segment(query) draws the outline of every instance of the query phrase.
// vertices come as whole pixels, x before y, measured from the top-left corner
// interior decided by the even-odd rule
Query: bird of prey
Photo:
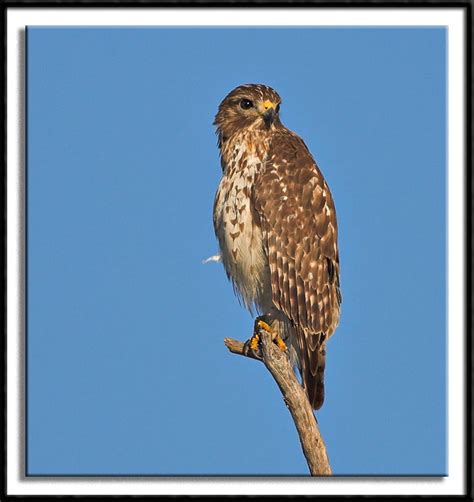
[[[277,339],[282,350],[287,347],[292,364],[298,367],[303,385],[313,409],[319,409],[324,402],[324,378],[326,343],[338,325],[341,301],[336,211],[330,190],[321,172],[303,140],[283,125],[279,117],[281,98],[275,90],[263,84],[246,84],[233,89],[222,101],[215,117],[222,171],[222,177],[214,201],[213,220],[223,265],[241,301],[251,312],[255,309],[259,315],[255,324],[279,335]],[[257,348],[255,331],[249,343],[253,349]]]

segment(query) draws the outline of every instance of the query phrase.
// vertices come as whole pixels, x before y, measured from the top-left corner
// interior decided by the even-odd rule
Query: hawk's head
[[[224,140],[239,130],[248,128],[259,129],[268,129],[274,126],[280,125],[279,114],[281,99],[277,92],[270,87],[260,84],[246,84],[238,87],[233,90],[224,98],[219,107],[214,123],[217,127],[217,131],[221,140]]]

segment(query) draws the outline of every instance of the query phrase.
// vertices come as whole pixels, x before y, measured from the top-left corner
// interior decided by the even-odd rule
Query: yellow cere
[[[263,106],[265,110],[269,110],[267,109],[272,108],[275,109],[276,108],[276,104],[269,100],[267,100],[263,102]]]

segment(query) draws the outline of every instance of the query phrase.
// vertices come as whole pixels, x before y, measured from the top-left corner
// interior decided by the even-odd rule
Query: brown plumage
[[[334,203],[327,183],[302,139],[282,125],[279,117],[280,97],[272,88],[263,85],[247,84],[236,88],[223,99],[215,119],[218,134],[223,174],[215,199],[214,210],[214,225],[225,270],[239,296],[247,308],[256,310],[274,323],[296,359],[308,397],[314,408],[318,409],[324,401],[324,375],[326,342],[338,325],[341,299],[339,280],[339,259],[337,241],[337,223]]]

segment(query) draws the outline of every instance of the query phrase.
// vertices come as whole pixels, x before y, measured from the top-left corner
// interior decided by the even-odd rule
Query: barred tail
[[[307,392],[310,403],[315,410],[320,409],[324,402],[325,395],[324,382],[325,360],[325,349],[321,349],[318,353],[317,358],[318,359],[317,364],[316,374],[307,379],[307,381],[303,380],[306,392]]]
[[[324,384],[324,377],[326,353],[325,348],[325,335],[320,333],[318,334],[305,333],[303,329],[295,329],[296,346],[298,359],[298,365],[304,387],[311,405],[315,410],[320,409],[323,404],[325,395]]]

